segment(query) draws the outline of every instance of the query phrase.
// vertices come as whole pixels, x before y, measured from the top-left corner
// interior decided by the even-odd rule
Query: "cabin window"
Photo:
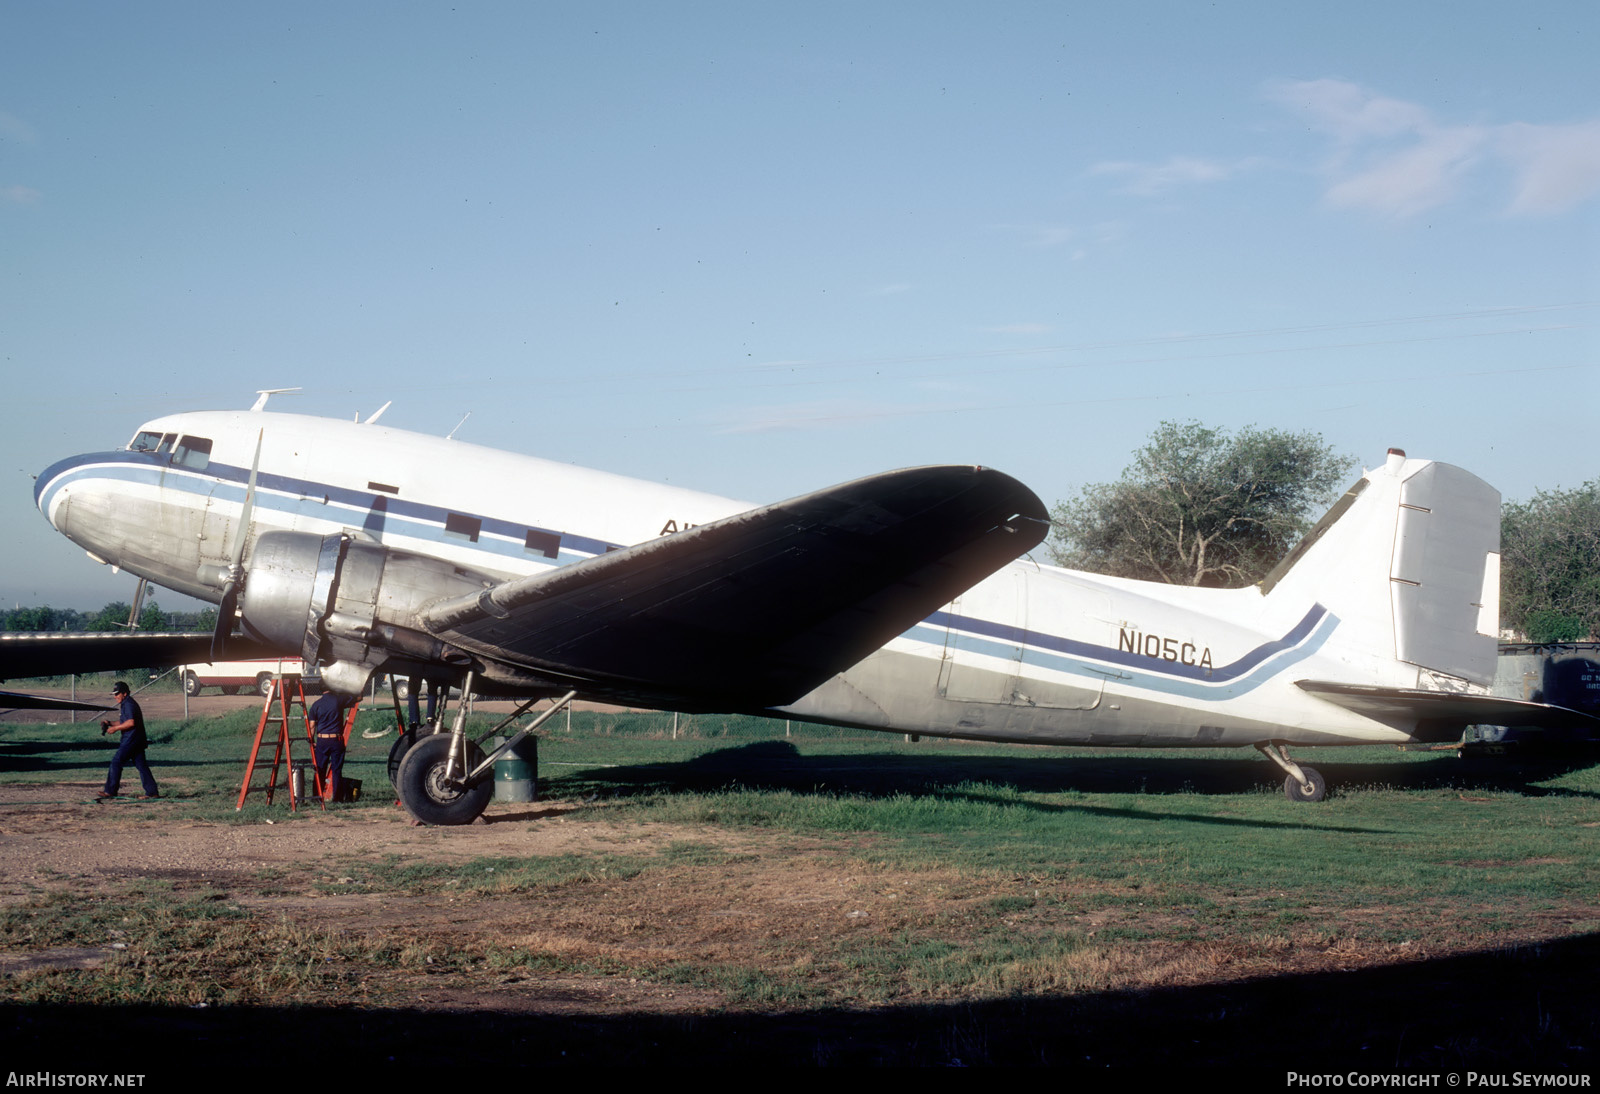
[[[478,542],[482,523],[480,519],[451,513],[447,515],[444,532],[447,538],[457,539],[469,542]]]
[[[369,481],[367,487],[369,491],[398,495],[399,491],[398,487],[374,481]]]
[[[560,535],[552,533],[530,530],[525,535],[525,551],[529,554],[535,554],[550,558],[558,558],[560,546]]]
[[[213,443],[210,439],[184,435],[179,441],[173,453],[172,462],[176,465],[195,470],[203,470],[208,466]]]

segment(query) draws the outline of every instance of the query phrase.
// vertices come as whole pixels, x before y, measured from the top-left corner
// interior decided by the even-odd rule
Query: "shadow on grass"
[[[471,1009],[93,1007],[40,1005],[0,1007],[0,1029],[11,1072],[145,1072],[147,1088],[215,1066],[220,1076],[264,1045],[300,1045],[308,1028],[328,1051],[314,1068],[320,1083],[330,1077],[322,1059],[336,1060],[334,1075],[362,1079],[536,1068],[564,1065],[750,1065],[769,1075],[774,1066],[847,1065],[1044,1065],[1091,1068],[1225,1067],[1270,1080],[1276,1090],[1290,1072],[1592,1072],[1600,1024],[1592,987],[1600,973],[1600,935],[1590,934],[1548,944],[1350,972],[1291,975],[1233,983],[1079,995],[997,999],[970,1003],[665,1015],[607,1006],[603,994],[528,982],[501,989],[507,1009],[484,1008],[481,993]],[[94,1036],[114,1021],[117,1038]],[[127,1044],[147,1046],[130,1056]]]
[[[1031,793],[1239,794],[1282,785],[1283,773],[1250,750],[1226,758],[1171,750],[1133,755],[1019,753],[1015,756],[882,753],[805,755],[787,741],[766,741],[712,751],[682,762],[596,768],[550,778],[546,784],[551,795],[582,796],[598,793],[615,796],[678,791],[714,791],[736,786],[752,789],[880,796],[941,792],[970,783],[998,784]],[[1468,764],[1452,753],[1374,763],[1329,762],[1330,751],[1302,750],[1297,759],[1315,764],[1335,794],[1342,787],[1382,786],[1402,790],[1448,788],[1525,794],[1597,797],[1593,792],[1535,785],[1593,764],[1599,757],[1591,753],[1541,760],[1488,758]]]

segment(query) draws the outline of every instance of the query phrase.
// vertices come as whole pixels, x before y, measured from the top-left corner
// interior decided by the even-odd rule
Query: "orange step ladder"
[[[280,766],[285,764],[292,773],[292,743],[295,736],[290,730],[291,707],[298,707],[299,717],[308,751],[312,748],[312,730],[306,705],[303,682],[299,674],[284,674],[273,680],[265,699],[236,806],[236,812],[242,809],[251,790],[256,768],[265,766],[262,757],[269,724],[275,725],[274,754],[266,786],[255,788],[264,792],[267,804],[272,804]],[[299,800],[292,777],[288,781],[291,811],[297,811]],[[320,781],[316,779],[316,795],[324,810]],[[274,713],[274,702],[278,704],[278,714]],[[315,780],[315,766],[313,761],[312,768]]]

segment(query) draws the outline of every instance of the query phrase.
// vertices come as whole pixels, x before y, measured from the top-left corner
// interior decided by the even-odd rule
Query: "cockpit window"
[[[174,441],[178,438],[175,433],[159,433],[151,431],[140,431],[128,445],[128,450],[136,452],[164,454],[170,451]]]
[[[173,464],[196,470],[203,470],[208,466],[213,442],[209,439],[192,436],[183,436],[173,453]]]

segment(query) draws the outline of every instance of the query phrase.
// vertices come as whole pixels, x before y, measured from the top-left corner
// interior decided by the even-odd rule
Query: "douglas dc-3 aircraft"
[[[1048,513],[1033,492],[996,471],[962,465],[892,471],[763,507],[377,425],[265,411],[265,394],[250,411],[178,413],[145,423],[125,449],[65,458],[38,475],[34,497],[47,520],[96,559],[222,606],[216,636],[118,636],[116,650],[73,640],[0,642],[0,674],[10,678],[125,664],[279,654],[319,662],[326,685],[354,694],[377,672],[420,675],[484,693],[490,691],[570,701],[573,696],[674,710],[744,712],[879,730],[1004,742],[1160,747],[1253,745],[1282,768],[1291,800],[1322,799],[1323,777],[1290,758],[1286,746],[1448,741],[1467,723],[1535,724],[1555,709],[1489,696],[1496,658],[1499,494],[1466,471],[1395,452],[1361,478],[1270,576],[1251,589],[1185,588],[1074,572],[1017,559],[1045,537]],[[470,823],[492,793],[492,761],[465,737],[459,710],[453,731],[422,737],[399,760],[395,784],[407,809],[428,823]]]

